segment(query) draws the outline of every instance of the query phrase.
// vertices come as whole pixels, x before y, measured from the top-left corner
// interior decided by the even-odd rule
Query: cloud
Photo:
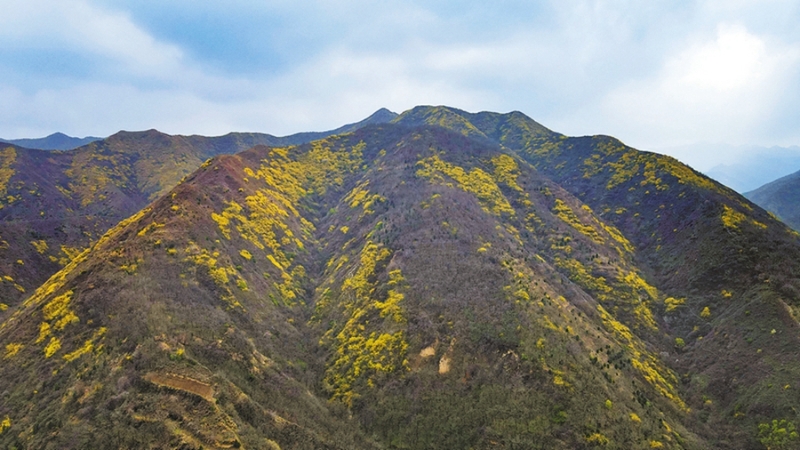
[[[700,141],[789,145],[800,142],[795,104],[800,100],[799,28],[795,27],[799,5],[789,0],[771,2],[702,0],[690,2],[615,0],[563,0],[532,3],[514,0],[490,4],[478,1],[377,3],[361,0],[198,3],[187,1],[121,0],[112,4],[86,0],[6,0],[0,26],[0,136],[9,138],[45,135],[57,130],[73,134],[109,134],[121,129],[157,128],[170,133],[220,134],[230,131],[262,131],[277,134],[326,129],[359,120],[382,106],[398,111],[420,104],[446,104],[469,110],[522,111],[555,130],[574,135],[604,133],[646,150]]]
[[[624,85],[607,93],[603,101],[586,120],[596,120],[634,143],[648,143],[651,148],[679,145],[701,141],[725,141],[739,143],[768,138],[760,131],[774,118],[771,114],[784,100],[784,92],[794,83],[800,57],[800,46],[788,45],[767,36],[756,35],[740,24],[719,24],[713,37],[692,42],[679,52],[666,58],[660,70],[652,77],[630,81]]]
[[[177,78],[185,68],[182,64],[183,55],[179,47],[158,41],[135,24],[127,14],[117,11],[110,11],[80,0],[61,0],[57,1],[35,0],[8,0],[4,5],[4,13],[0,18],[0,37],[29,51],[54,50],[87,56],[95,64],[116,75],[137,76],[152,78]]]

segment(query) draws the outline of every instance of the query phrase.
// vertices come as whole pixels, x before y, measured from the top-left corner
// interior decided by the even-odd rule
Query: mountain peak
[[[384,107],[382,107],[367,118],[366,120],[376,120],[389,121],[400,115]]]

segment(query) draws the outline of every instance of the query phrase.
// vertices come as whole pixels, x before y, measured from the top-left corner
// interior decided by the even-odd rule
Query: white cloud
[[[758,37],[751,34],[743,27],[738,25],[720,25],[715,41],[691,48],[668,63],[667,76],[676,88],[691,91],[701,91],[719,93],[725,93],[762,85],[775,71],[777,65],[783,62],[781,55],[769,55],[764,41]]]
[[[167,19],[152,19],[158,14],[92,0],[5,0],[0,18],[0,50],[13,49],[34,55],[41,50],[76,56],[91,67],[55,82],[30,67],[0,59],[0,89],[0,136],[9,138],[45,135],[57,130],[73,134],[102,134],[153,127],[171,133],[221,134],[230,131],[262,131],[277,134],[328,129],[360,119],[382,106],[398,111],[420,104],[446,104],[468,110],[522,111],[547,126],[568,134],[612,134],[637,147],[651,149],[700,141],[792,145],[800,142],[795,105],[800,99],[800,33],[791,12],[800,8],[794,0],[764,2],[703,0],[679,4],[665,0],[554,0],[531,5],[526,2],[479,3],[416,2],[377,4],[359,0],[297,4],[281,0],[258,5],[237,1],[220,6],[209,3],[200,5],[204,19],[236,8],[235,13],[220,23],[229,25],[246,20],[247,33],[220,28],[231,48],[224,61],[202,52],[210,37],[193,34],[189,21],[176,31]],[[249,66],[237,47],[264,46],[243,55],[277,55],[274,68],[269,60]],[[195,4],[187,1],[162,6],[173,16]],[[262,20],[269,20],[268,32],[252,31]],[[147,8],[162,8],[157,1]]]
[[[687,48],[668,58],[656,76],[646,79],[633,81],[608,93],[603,104],[599,105],[592,119],[610,129],[634,144],[647,143],[649,148],[672,146],[701,141],[725,141],[735,143],[745,143],[760,136],[760,130],[771,117],[770,113],[783,99],[782,94],[794,80],[792,76],[800,60],[800,46],[787,45],[768,37],[753,34],[741,25],[720,24],[712,38],[689,44]]]
[[[8,0],[3,4],[4,11],[0,18],[0,36],[9,42],[24,46],[30,51],[45,50],[55,50],[76,53],[99,59],[96,64],[105,66],[118,74],[124,74],[159,78],[178,77],[185,68],[182,64],[183,55],[179,47],[158,41],[135,24],[128,15],[122,12],[106,10],[82,0]]]

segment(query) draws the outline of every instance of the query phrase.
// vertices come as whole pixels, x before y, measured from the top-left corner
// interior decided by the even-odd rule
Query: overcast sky
[[[7,138],[38,137],[59,131],[75,136],[105,136],[117,131],[155,128],[168,133],[218,135],[233,131],[256,131],[282,135],[302,131],[330,129],[361,119],[383,106],[399,113],[418,104],[443,104],[471,111],[521,111],[550,128],[569,135],[610,134],[637,148],[655,150],[701,142],[789,146],[800,144],[800,0],[730,0],[676,1],[672,0],[434,1],[286,0],[205,2],[194,0],[0,0],[0,136]]]

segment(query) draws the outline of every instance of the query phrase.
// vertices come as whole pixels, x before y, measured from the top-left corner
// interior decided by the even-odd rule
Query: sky
[[[520,111],[553,130],[570,135],[608,134],[636,148],[674,153],[682,159],[707,168],[736,160],[745,148],[800,145],[800,0],[622,0],[484,1],[286,0],[209,2],[194,0],[0,0],[0,136],[9,139],[44,136],[57,131],[80,137],[154,128],[170,134],[220,135],[232,131],[255,131],[278,135],[330,129],[362,119],[383,106],[399,113],[419,104],[446,105],[470,111]]]

